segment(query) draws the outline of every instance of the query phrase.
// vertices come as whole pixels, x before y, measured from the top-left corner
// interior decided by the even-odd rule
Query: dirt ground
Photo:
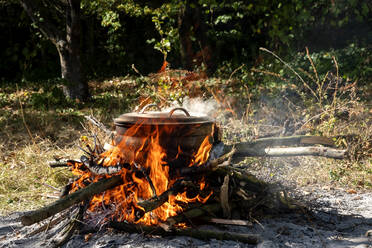
[[[251,233],[260,234],[262,238],[258,245],[249,245],[233,241],[222,241],[214,240],[204,241],[182,236],[164,237],[124,233],[104,228],[91,236],[89,240],[85,240],[85,234],[75,234],[63,247],[75,248],[86,247],[104,248],[113,247],[258,247],[262,248],[287,247],[325,247],[330,248],[347,247],[372,248],[372,192],[352,192],[344,188],[327,185],[312,185],[297,187],[285,180],[287,175],[282,171],[289,171],[284,165],[277,177],[271,177],[271,181],[276,182],[276,187],[285,188],[290,195],[306,206],[310,211],[291,213],[267,217],[255,221],[251,227],[231,226],[202,226],[201,228],[225,230],[244,233]],[[21,213],[0,217],[0,247],[50,247],[53,230],[28,237],[26,234],[35,229],[38,224],[28,227],[23,227],[17,220]],[[274,173],[267,169],[260,171],[261,178]]]

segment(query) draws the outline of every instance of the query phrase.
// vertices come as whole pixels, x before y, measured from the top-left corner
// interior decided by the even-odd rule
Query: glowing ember
[[[125,183],[92,198],[89,208],[90,211],[97,211],[103,208],[110,208],[113,212],[113,218],[119,221],[124,221],[149,225],[153,225],[163,221],[182,212],[184,205],[193,202],[198,202],[205,203],[212,194],[212,192],[207,190],[208,196],[203,198],[198,194],[190,198],[185,191],[174,195],[170,195],[167,202],[152,211],[148,212],[141,216],[136,215],[137,211],[144,209],[137,204],[144,200],[160,195],[167,190],[171,189],[179,178],[169,178],[170,165],[166,160],[167,156],[166,151],[160,144],[160,137],[164,135],[171,135],[173,131],[177,128],[177,125],[156,125],[154,130],[150,131],[148,137],[138,137],[137,132],[144,126],[140,123],[131,127],[127,130],[119,144],[99,155],[97,161],[104,166],[114,166],[128,164],[119,173]],[[81,163],[76,163],[73,167],[73,173],[81,177],[74,183],[72,191],[85,187],[85,182],[90,183],[95,182],[104,177],[110,177],[110,175],[95,175],[88,171],[81,169]],[[190,163],[183,166],[199,166],[207,162],[212,145],[210,144],[211,134],[204,139],[197,152],[193,156]],[[206,183],[202,177],[197,183],[199,186],[200,191],[206,190]],[[179,146],[177,157],[183,152]],[[133,137],[135,137],[136,142],[133,142]],[[146,179],[147,175],[151,180]]]

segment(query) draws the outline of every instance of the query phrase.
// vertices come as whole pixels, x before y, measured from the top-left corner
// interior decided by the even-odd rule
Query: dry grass
[[[273,77],[282,82],[274,90],[280,87],[282,92],[291,94],[278,100],[278,92],[274,94],[276,98],[261,104],[260,108],[255,115],[256,119],[252,118],[251,122],[264,123],[268,121],[282,123],[286,120],[290,120],[293,129],[306,134],[321,135],[333,138],[338,148],[348,149],[348,158],[341,161],[322,158],[296,158],[294,163],[298,166],[289,166],[290,170],[282,171],[286,178],[301,186],[311,184],[335,184],[340,186],[367,189],[372,189],[372,117],[371,102],[372,96],[370,87],[358,88],[358,83],[341,77],[336,59],[332,57],[335,71],[330,71],[320,76],[307,48],[306,53],[309,64],[309,70],[298,69],[310,81],[305,81],[303,77],[293,68],[272,52],[266,49],[261,49],[276,58],[298,78],[299,83],[294,86],[285,78],[276,73],[268,73],[264,70],[252,70]],[[282,166],[289,162],[284,159],[276,159],[269,162],[275,166]],[[266,163],[257,163],[255,170],[266,170],[262,167],[271,167]],[[361,96],[368,100],[360,101]]]
[[[334,137],[339,148],[347,148],[350,152],[350,159],[343,161],[320,158],[266,159],[251,159],[246,162],[250,169],[267,175],[267,178],[278,176],[284,177],[298,185],[321,184],[335,184],[363,189],[372,189],[372,113],[368,105],[350,93],[358,91],[357,85],[339,84],[333,77],[322,78],[318,76],[312,76],[324,90],[314,90],[305,98],[295,99],[279,97],[264,101],[262,96],[279,94],[284,91],[298,91],[299,86],[291,84],[279,85],[275,88],[258,85],[255,89],[247,87],[244,83],[231,77],[227,80],[208,78],[198,78],[191,80],[165,81],[160,77],[161,82],[148,84],[146,78],[135,79],[117,78],[100,82],[91,82],[90,86],[93,91],[95,102],[88,104],[67,103],[61,106],[52,105],[47,109],[34,108],[33,94],[44,97],[43,93],[26,87],[12,88],[0,88],[0,214],[36,208],[54,200],[59,190],[72,175],[67,169],[52,169],[47,166],[47,161],[52,160],[54,156],[70,158],[78,158],[83,154],[77,147],[80,137],[99,132],[89,125],[83,116],[92,114],[108,126],[112,123],[112,119],[122,113],[134,110],[136,105],[148,101],[157,102],[163,105],[182,100],[182,95],[176,93],[183,90],[183,84],[188,85],[186,91],[206,98],[217,94],[220,108],[218,120],[222,123],[225,142],[236,142],[250,139],[270,133],[281,132],[285,119],[290,119],[295,128],[301,128],[308,133]],[[54,98],[45,98],[49,102],[54,102]],[[315,102],[322,97],[322,103]],[[84,122],[85,130],[79,122]],[[334,82],[338,83],[336,90]]]
[[[60,148],[53,144],[48,140],[36,139],[36,143],[19,147],[2,155],[2,160],[0,164],[0,214],[4,214],[12,211],[16,211],[33,208],[44,205],[53,200],[59,193],[57,189],[66,183],[71,175],[66,169],[52,169],[47,165],[47,161],[53,160],[53,156],[69,156],[73,157],[78,155],[77,149],[67,148]],[[4,144],[0,144],[3,151],[6,150]]]

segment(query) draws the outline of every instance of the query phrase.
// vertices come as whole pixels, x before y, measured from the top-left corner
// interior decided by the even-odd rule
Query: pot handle
[[[169,117],[171,117],[176,110],[181,110],[185,113],[187,117],[191,117],[190,116],[189,112],[185,109],[180,107],[179,107],[172,109],[169,113]]]
[[[156,107],[157,109],[157,110],[161,111],[160,107],[156,104],[150,104],[146,105],[138,112],[142,114],[146,112],[144,111],[148,108],[152,107]]]

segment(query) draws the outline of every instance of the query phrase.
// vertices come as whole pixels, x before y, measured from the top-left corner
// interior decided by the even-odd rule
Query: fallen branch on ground
[[[177,235],[187,236],[204,240],[209,240],[213,239],[222,240],[232,240],[250,244],[257,244],[261,239],[260,235],[254,234],[240,233],[221,231],[200,229],[196,228],[174,228],[169,231],[166,231],[159,226],[149,226],[130,224],[123,222],[111,222],[110,226],[116,229],[128,232],[134,232],[155,235],[160,235],[164,236]]]
[[[329,147],[334,145],[332,139],[320,136],[313,136],[302,135],[298,136],[276,137],[259,139],[248,142],[242,142],[231,145],[226,145],[224,149],[224,153],[227,153],[235,148],[234,158],[252,157],[261,156],[277,157],[286,156],[321,156],[331,158],[340,159],[344,158],[347,152],[346,150],[340,150]],[[303,145],[315,145],[317,144],[329,146],[328,147],[308,146]],[[278,146],[293,146],[291,147],[285,147],[275,148]],[[302,146],[300,147],[294,147],[296,146]]]
[[[268,157],[303,156],[319,156],[337,159],[343,159],[348,151],[344,150],[340,150],[332,148],[326,147],[279,147],[281,148],[273,147],[257,149],[252,149],[249,147],[243,147],[238,144],[237,151],[233,157],[257,157],[255,156]]]
[[[265,155],[262,156],[266,156],[274,157],[291,156],[320,156],[330,158],[339,159],[343,159],[348,151],[344,150],[340,150],[326,147],[291,147],[289,148],[266,148],[264,149]]]

